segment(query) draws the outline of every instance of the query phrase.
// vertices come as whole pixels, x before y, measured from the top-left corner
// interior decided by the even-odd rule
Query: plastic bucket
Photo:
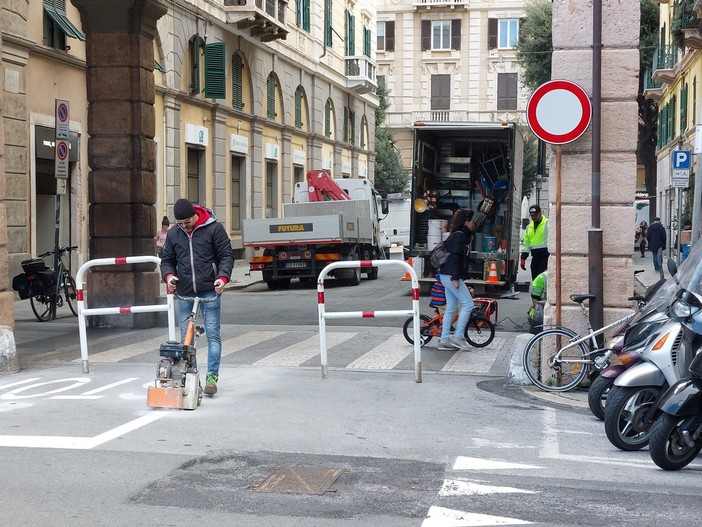
[[[428,222],[428,236],[440,236],[444,229],[444,227],[447,223],[447,220],[435,219],[429,219]]]
[[[497,238],[492,236],[484,236],[483,239],[483,248],[484,252],[495,252],[497,249]]]
[[[681,247],[681,262],[689,255],[690,249],[690,244],[683,244]]]
[[[427,247],[430,251],[434,249],[441,239],[441,235],[442,234],[438,233],[433,235],[432,234],[428,234],[427,239]]]

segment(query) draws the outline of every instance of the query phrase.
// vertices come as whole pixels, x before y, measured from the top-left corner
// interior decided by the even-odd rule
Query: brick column
[[[90,239],[90,259],[135,255],[155,255],[154,239],[156,221],[155,132],[153,56],[153,39],[156,32],[156,21],[168,11],[160,0],[71,0],[80,11],[83,30],[86,34],[87,90],[89,109],[89,133],[88,150],[90,171],[88,179]],[[154,304],[160,295],[158,273],[150,266],[124,266],[101,267],[90,273],[87,287],[89,303],[92,307],[103,306]],[[104,327],[152,327],[156,317],[150,314],[90,317],[89,324]]]
[[[638,2],[611,2],[603,0],[602,4],[601,175],[601,228],[603,232],[604,306],[605,324],[631,311],[631,303],[626,300],[631,294],[633,283],[633,216],[632,209],[636,180],[636,151],[638,127],[638,108],[636,99],[638,91],[640,14]],[[562,147],[562,216],[561,220],[562,280],[562,324],[577,330],[585,330],[579,308],[568,299],[570,293],[587,293],[588,273],[588,230],[591,226],[592,133],[589,129],[580,139]],[[552,79],[567,79],[578,84],[592,96],[592,60],[593,0],[554,0],[553,5],[553,44]],[[550,227],[549,302],[555,304],[555,222]],[[549,199],[555,200],[555,163],[552,156]],[[549,217],[555,220],[555,211],[552,205]]]

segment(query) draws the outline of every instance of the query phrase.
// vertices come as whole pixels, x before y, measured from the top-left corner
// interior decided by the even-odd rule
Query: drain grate
[[[332,491],[331,486],[338,478],[342,474],[342,469],[323,467],[306,467],[284,466],[274,472],[258,485],[251,487],[254,492],[277,493],[295,493],[313,495],[321,495],[328,491]]]

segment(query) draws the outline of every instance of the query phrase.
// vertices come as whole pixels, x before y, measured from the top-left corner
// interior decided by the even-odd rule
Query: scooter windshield
[[[689,255],[682,263],[678,269],[677,277],[679,284],[674,284],[674,291],[670,294],[675,295],[678,289],[685,289],[688,291],[699,295],[702,294],[702,243],[698,240],[692,247]],[[669,286],[670,280],[668,280],[664,286]]]

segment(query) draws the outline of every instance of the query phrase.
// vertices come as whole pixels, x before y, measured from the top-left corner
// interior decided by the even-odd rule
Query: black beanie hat
[[[167,216],[164,216],[161,223],[162,226],[170,226],[170,222]]]
[[[176,220],[182,220],[190,218],[195,215],[195,211],[192,203],[188,199],[181,198],[175,202],[174,207],[174,215]]]

